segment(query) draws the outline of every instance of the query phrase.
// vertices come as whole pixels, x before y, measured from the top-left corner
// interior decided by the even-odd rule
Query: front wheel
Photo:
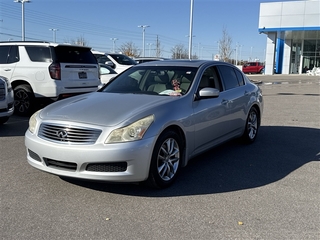
[[[255,108],[251,108],[246,121],[246,124],[244,133],[242,137],[243,141],[247,143],[250,143],[254,142],[257,136],[259,125],[260,127],[260,120],[257,109]]]
[[[153,187],[158,188],[165,188],[169,186],[173,183],[176,178],[180,165],[180,161],[182,154],[181,150],[182,150],[181,140],[179,135],[173,131],[167,131],[160,135],[157,141],[153,151],[149,173],[149,176],[147,180],[147,184]]]

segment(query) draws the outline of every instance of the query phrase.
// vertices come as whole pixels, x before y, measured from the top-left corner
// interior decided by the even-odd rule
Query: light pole
[[[235,59],[235,64],[237,67],[238,63],[238,49],[239,45],[237,42],[236,46]]]
[[[242,65],[242,46],[244,45],[240,45],[240,55],[239,59],[240,61],[240,65]]]
[[[252,55],[253,47],[251,45],[250,57],[250,61],[252,61]]]
[[[190,47],[189,45],[189,59],[192,59],[192,46]],[[189,44],[190,42],[190,35],[188,35],[184,36],[189,38]],[[193,37],[197,37],[194,35],[192,35],[191,40]],[[192,43],[192,40],[191,41]]]
[[[24,9],[24,3],[26,2],[30,2],[30,0],[14,0],[14,2],[21,3],[22,5],[22,41],[25,41],[25,24]]]
[[[150,53],[151,49],[152,43],[147,43],[147,44],[149,47],[149,57],[151,57],[151,51]]]
[[[193,34],[192,36],[193,28],[193,0],[191,0],[190,11],[190,22],[189,37],[189,59],[191,59],[192,55],[192,40]]]
[[[143,38],[142,36],[143,40],[143,57],[145,57],[145,28],[150,27],[149,25],[139,25],[138,27],[142,28],[143,30]]]
[[[116,38],[111,38],[109,39],[113,41],[113,53],[115,53],[115,41],[119,39]]]
[[[53,42],[56,43],[56,31],[58,31],[58,29],[48,29],[53,32]]]

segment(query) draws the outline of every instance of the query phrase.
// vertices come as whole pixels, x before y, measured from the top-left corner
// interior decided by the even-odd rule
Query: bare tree
[[[175,59],[187,59],[189,58],[188,53],[188,51],[186,47],[182,44],[178,44],[176,45],[172,48],[171,49],[172,57],[170,58]]]
[[[119,50],[121,53],[126,55],[130,57],[139,57],[141,55],[141,51],[139,50],[138,49],[133,42],[127,42],[123,44],[119,47]]]
[[[228,33],[226,27],[223,27],[222,36],[222,37],[219,41],[219,53],[221,54],[221,58],[224,62],[228,62],[233,51],[231,47],[232,43],[232,39],[230,35]]]
[[[72,44],[82,46],[88,46],[89,44],[89,42],[82,36],[78,37],[77,36],[76,40],[73,39],[69,42]]]

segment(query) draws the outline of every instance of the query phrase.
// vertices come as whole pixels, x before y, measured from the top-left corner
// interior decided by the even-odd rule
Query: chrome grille
[[[102,131],[98,129],[87,128],[77,127],[66,125],[41,124],[38,135],[41,138],[51,141],[63,144],[94,144],[98,138]]]

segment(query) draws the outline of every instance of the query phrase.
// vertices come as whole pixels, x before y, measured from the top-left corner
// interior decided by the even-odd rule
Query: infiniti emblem
[[[66,130],[60,130],[56,132],[57,137],[62,141],[66,141],[68,136],[68,134]]]

